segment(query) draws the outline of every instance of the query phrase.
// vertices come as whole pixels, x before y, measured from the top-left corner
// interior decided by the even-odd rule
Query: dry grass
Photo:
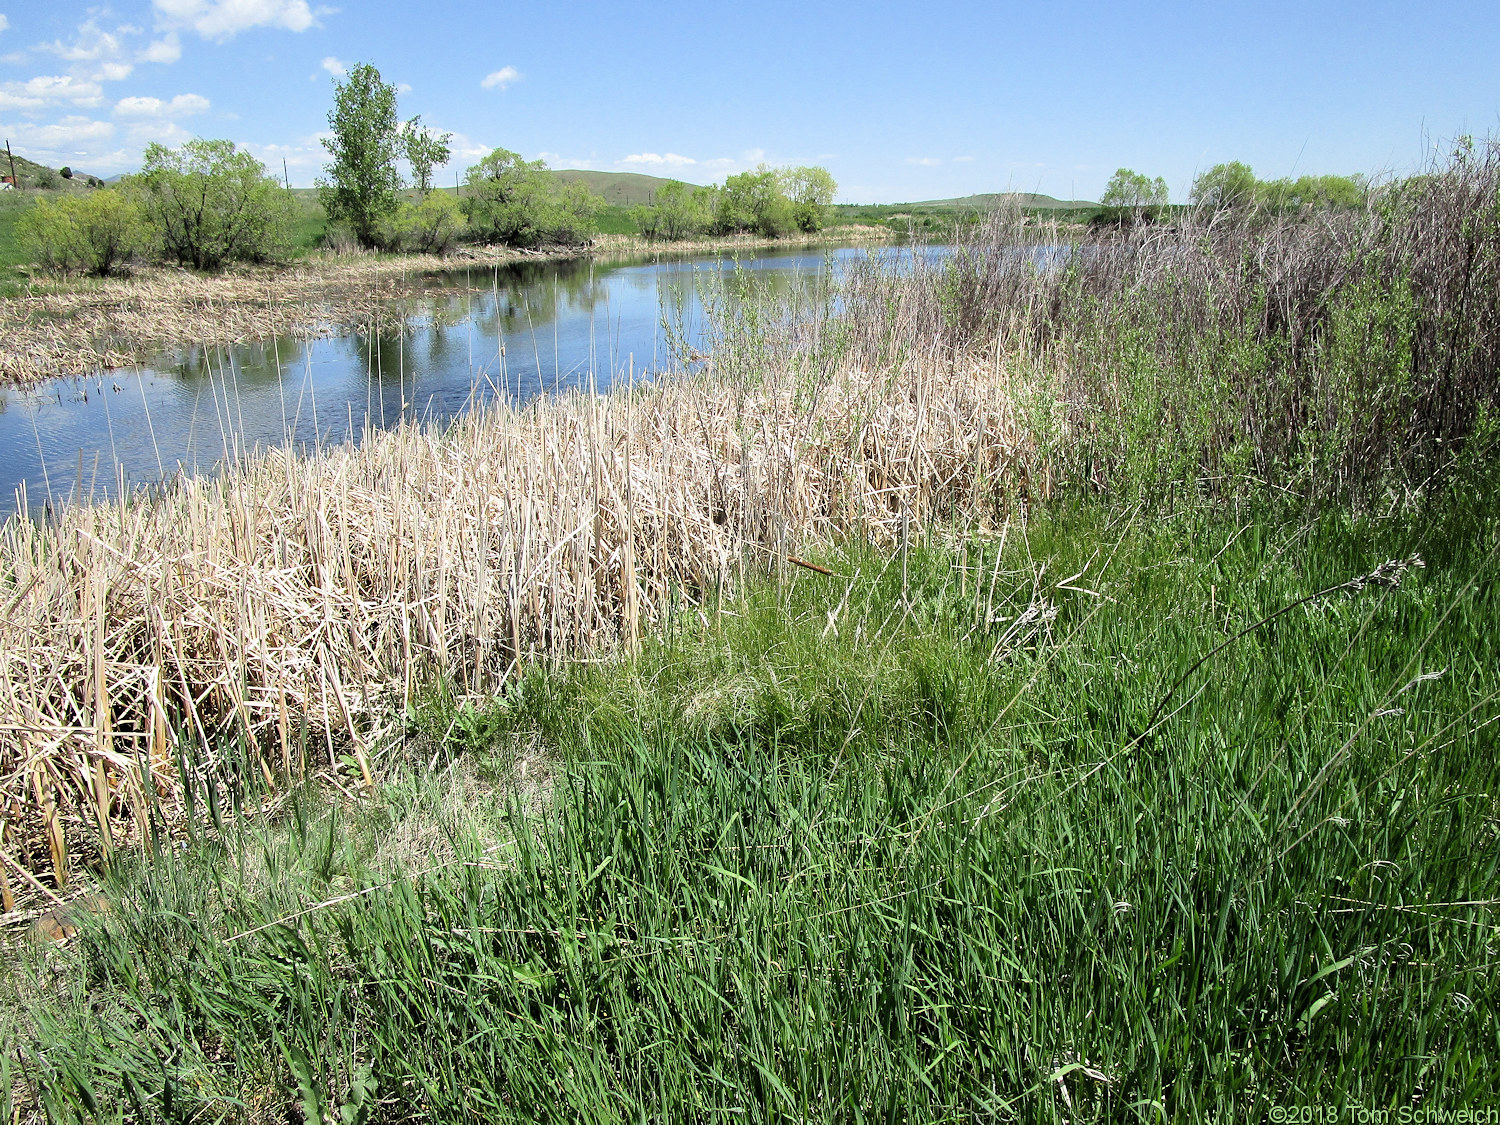
[[[79,858],[141,837],[155,808],[168,823],[183,813],[189,776],[220,775],[247,762],[269,785],[319,771],[348,790],[371,782],[384,728],[425,677],[441,673],[472,694],[497,692],[519,661],[636,642],[647,622],[674,598],[696,598],[813,540],[848,531],[891,543],[931,516],[989,509],[1020,441],[1007,369],[992,356],[987,362],[917,361],[879,375],[848,367],[815,379],[786,368],[754,379],[707,375],[605,396],[571,395],[468,417],[446,433],[408,426],[306,459],[273,450],[221,479],[192,479],[155,501],[67,508],[52,525],[13,518],[0,535],[0,793],[12,887],[22,866],[61,888]],[[246,731],[253,749],[232,749]]]

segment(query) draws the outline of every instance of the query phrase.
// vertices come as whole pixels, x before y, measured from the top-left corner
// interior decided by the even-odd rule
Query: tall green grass
[[[534,670],[491,705],[459,704],[439,686],[407,716],[411,767],[369,808],[294,798],[272,814],[241,820],[229,792],[215,800],[221,825],[114,873],[110,901],[67,948],[12,964],[7,1094],[56,1120],[669,1121],[1262,1120],[1271,1106],[1460,1107],[1490,1099],[1500,1059],[1496,721],[1496,522],[1473,512],[1409,521],[1191,511],[1173,517],[1093,504],[982,532],[933,534],[890,557],[851,545],[818,558],[831,575],[795,568],[675,618],[633,658]],[[1398,586],[1347,582],[1416,555]],[[1199,658],[1249,628],[1199,669]]]

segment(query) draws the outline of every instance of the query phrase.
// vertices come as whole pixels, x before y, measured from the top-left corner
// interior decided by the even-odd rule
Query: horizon
[[[1462,135],[1500,132],[1500,79],[1489,61],[1500,51],[1500,24],[1476,2],[1418,14],[1394,3],[1242,6],[1205,11],[1171,0],[1105,12],[1076,2],[1042,14],[1031,7],[953,3],[913,23],[905,9],[772,4],[753,15],[775,47],[748,58],[741,19],[676,3],[656,5],[646,18],[607,7],[506,14],[454,5],[424,13],[419,34],[391,0],[373,0],[357,11],[288,0],[126,0],[110,8],[63,2],[44,10],[15,10],[0,2],[0,128],[19,156],[108,178],[137,168],[145,143],[179,144],[193,136],[228,137],[299,187],[311,187],[327,157],[320,144],[336,79],[357,61],[373,62],[399,90],[401,115],[453,134],[453,158],[436,179],[445,185],[496,146],[559,169],[641,173],[704,185],[763,163],[824,165],[835,175],[842,204],[914,202],[1028,191],[1064,200],[1096,200],[1120,166],[1167,179],[1173,202],[1184,201],[1195,175],[1220,162],[1242,160],[1263,178],[1332,173],[1381,176],[1418,170]]]

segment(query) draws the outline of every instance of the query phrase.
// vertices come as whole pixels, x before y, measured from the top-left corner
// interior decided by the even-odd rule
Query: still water
[[[912,250],[842,248],[825,251],[762,252],[735,262],[710,256],[609,266],[585,260],[456,271],[435,280],[413,303],[406,330],[308,339],[284,337],[219,348],[185,348],[143,367],[57,380],[23,391],[0,388],[0,517],[17,511],[21,485],[29,509],[115,495],[120,481],[130,490],[188,473],[210,472],[255,449],[287,444],[306,449],[344,442],[409,418],[440,423],[499,396],[518,401],[569,388],[605,390],[619,382],[682,366],[703,343],[713,317],[729,315],[749,291],[797,305],[823,301],[830,283],[851,261],[875,254],[897,269],[911,262]]]

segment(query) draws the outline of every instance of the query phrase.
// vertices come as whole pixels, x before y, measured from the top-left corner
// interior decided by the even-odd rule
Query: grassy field
[[[1435,522],[1192,511],[1165,518],[1086,504],[984,531],[936,529],[896,556],[852,544],[817,556],[831,575],[793,568],[732,598],[673,616],[637,656],[601,665],[539,666],[490,703],[457,705],[440,684],[409,710],[404,758],[374,798],[354,804],[303,791],[278,798],[279,814],[240,822],[236,809],[269,793],[221,794],[206,825],[147,864],[124,862],[105,884],[107,911],[81,915],[71,948],[11,961],[7,1077],[38,1093],[51,1120],[92,1120],[107,1105],[131,1119],[364,1120],[532,1120],[1066,1121],[1264,1119],[1269,1106],[1455,1107],[1485,1103],[1499,1058],[1493,917],[1500,776],[1488,731],[1500,687],[1493,515]],[[1420,555],[1399,580],[1360,587],[1349,581]]]

